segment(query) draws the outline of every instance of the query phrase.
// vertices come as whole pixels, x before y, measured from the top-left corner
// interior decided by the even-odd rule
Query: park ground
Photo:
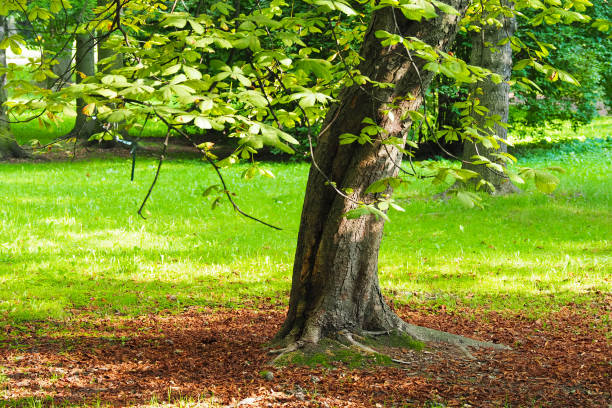
[[[308,168],[306,163],[264,163],[276,176],[243,181],[244,167],[225,172],[242,209],[284,229],[278,232],[239,217],[225,204],[211,210],[214,197],[203,197],[203,190],[216,183],[213,172],[200,160],[182,157],[167,160],[142,220],[136,212],[154,176],[157,161],[151,157],[138,158],[134,183],[129,181],[131,161],[128,157],[61,158],[62,150],[43,160],[15,161],[0,166],[0,407],[162,406],[167,407],[275,406],[298,407],[607,407],[612,397],[612,299],[611,286],[612,176],[612,119],[604,118],[574,133],[570,128],[550,131],[516,147],[519,165],[541,168],[560,166],[560,188],[546,196],[527,184],[521,194],[507,197],[483,197],[483,208],[467,209],[455,200],[431,200],[430,196],[446,188],[415,182],[398,191],[397,198],[406,213],[391,212],[378,264],[384,293],[397,312],[409,322],[510,346],[510,351],[475,350],[473,359],[446,347],[430,346],[423,351],[401,350],[403,365],[372,364],[371,356],[322,356],[297,364],[270,366],[271,357],[263,346],[281,325],[287,301],[302,198]]]

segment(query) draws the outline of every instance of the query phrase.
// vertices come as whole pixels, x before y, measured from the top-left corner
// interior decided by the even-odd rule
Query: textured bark
[[[472,43],[471,64],[486,68],[500,75],[503,79],[502,83],[496,84],[489,79],[477,82],[471,89],[481,88],[483,93],[478,95],[481,105],[489,109],[488,116],[499,115],[502,121],[507,123],[509,111],[509,82],[512,66],[512,50],[509,42],[503,45],[498,45],[501,41],[514,34],[516,23],[515,18],[507,18],[500,16],[501,27],[496,25],[485,25],[480,32],[472,34]],[[504,194],[519,191],[508,179],[498,172],[484,166],[463,163],[462,167],[476,172],[480,174],[480,178],[490,182],[496,189],[495,194]],[[464,145],[463,157],[464,161],[473,161],[472,156],[479,155],[487,157],[492,161],[498,161],[490,154],[497,152],[507,152],[507,145],[501,141],[499,150],[485,148],[480,144],[465,140]],[[490,131],[489,135],[495,135],[504,141],[507,137],[507,129],[496,124]],[[474,113],[473,117],[479,127],[483,127],[487,117]]]
[[[24,150],[16,142],[10,131],[10,126],[4,104],[7,100],[7,95],[5,86],[6,82],[6,75],[1,75],[0,78],[0,160],[11,158],[23,158],[28,156]],[[8,34],[8,24],[6,16],[0,16],[0,43]],[[6,49],[0,49],[0,67],[6,67]]]
[[[95,62],[94,57],[95,39],[88,34],[80,34],[76,36],[76,53],[75,58],[76,78],[76,82],[79,83],[83,81],[82,73],[86,77],[95,75]],[[70,134],[80,140],[86,141],[92,135],[100,130],[96,122],[84,114],[82,110],[86,104],[83,99],[78,98],[76,102],[77,115],[75,125]]]
[[[289,308],[285,322],[276,337],[286,341],[317,342],[323,337],[341,330],[389,330],[408,327],[387,307],[380,290],[377,271],[378,252],[382,236],[384,221],[368,215],[354,220],[342,216],[357,205],[333,191],[319,171],[313,166],[310,171],[302,214],[294,265]],[[396,33],[398,27],[404,37],[415,36],[440,49],[446,50],[455,36],[458,17],[444,15],[428,21],[418,22],[406,20],[401,13],[385,8],[375,12],[362,46],[361,55],[364,59],[359,69],[375,81],[395,83],[394,89],[370,88],[371,94],[357,87],[348,88],[341,94],[339,103],[331,108],[327,115],[323,129],[329,125],[329,130],[319,135],[314,158],[323,172],[341,188],[352,188],[351,197],[355,200],[372,201],[373,197],[363,193],[371,183],[381,178],[396,175],[402,157],[398,149],[381,143],[340,145],[338,137],[343,133],[359,134],[364,117],[372,117],[392,136],[403,138],[411,123],[401,120],[403,112],[417,109],[421,104],[421,86],[427,88],[432,76],[421,69],[425,61],[414,60],[421,73],[421,80],[402,46],[382,47],[374,34],[378,29]],[[411,95],[412,99],[399,102],[391,115],[382,114],[386,106],[383,102]],[[448,2],[460,10],[465,10],[468,0],[453,0]]]

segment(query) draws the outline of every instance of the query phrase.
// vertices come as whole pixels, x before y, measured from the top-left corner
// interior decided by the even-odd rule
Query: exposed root
[[[397,316],[396,323],[399,330],[412,337],[417,340],[427,343],[433,342],[450,344],[457,347],[469,357],[474,358],[467,349],[467,347],[472,347],[477,349],[484,348],[488,348],[498,350],[511,350],[511,348],[505,345],[483,341],[475,340],[467,337],[411,324],[405,322]]]
[[[290,344],[286,347],[280,349],[276,349],[270,350],[267,352],[270,354],[278,354],[272,361],[271,363],[274,364],[278,363],[281,360],[287,355],[303,347],[303,342],[298,341]]]
[[[379,336],[388,335],[392,333],[392,331],[388,330],[384,330],[386,331],[361,331],[362,336],[363,335],[372,336]]]
[[[373,354],[378,353],[377,351],[361,343],[360,343],[353,338],[353,334],[349,332],[344,331],[339,333],[340,336],[348,341],[350,344],[367,353]]]
[[[379,330],[362,330],[355,328],[325,331],[319,319],[308,319],[313,325],[300,326],[301,330],[292,330],[290,335],[276,340],[287,347],[268,351],[277,355],[271,363],[278,364],[286,360],[316,364],[320,361],[344,361],[351,353],[350,348],[354,349],[352,353],[358,361],[363,361],[363,357],[378,364],[387,364],[391,363],[409,365],[413,363],[389,355],[387,350],[404,350],[408,348],[421,351],[427,343],[441,344],[454,348],[468,359],[476,360],[470,349],[486,348],[496,350],[512,350],[508,346],[485,341],[481,341],[455,334],[407,323],[391,310],[382,300],[381,307],[373,310],[370,320],[362,326]]]
[[[381,354],[386,356],[393,362],[399,364],[407,365],[411,365],[411,363],[403,360],[394,358],[388,354],[382,353],[373,349],[372,348],[357,341],[353,337],[354,333],[346,332],[342,332],[338,334],[340,334],[342,338],[346,339],[351,345],[369,354]],[[371,335],[378,335],[378,336],[392,333],[389,331],[380,331],[378,332],[363,332]]]
[[[461,345],[457,345],[457,347],[468,359],[472,360],[476,360],[476,359],[465,346]]]
[[[397,364],[408,365],[413,365],[409,362],[404,360],[393,358],[391,358],[391,361]]]

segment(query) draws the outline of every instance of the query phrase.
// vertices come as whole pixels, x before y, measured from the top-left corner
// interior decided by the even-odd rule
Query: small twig
[[[223,186],[223,191],[228,200],[236,212],[244,217],[279,231],[283,229],[268,223],[243,211],[234,200],[231,193],[227,187],[227,185],[219,167],[210,157],[206,151],[198,146],[189,135],[168,121],[161,115],[155,111],[152,113],[160,119],[168,128],[168,134],[166,134],[166,141],[164,144],[164,150],[162,153],[162,158],[168,143],[168,137],[170,134],[170,130],[173,130],[186,139],[197,149],[201,152],[208,163],[212,166]],[[126,102],[130,102],[150,107],[150,104],[133,99],[126,99]],[[155,178],[147,196],[148,197],[157,179],[161,165],[161,157]],[[143,204],[138,211],[138,214],[142,217],[141,211],[144,206],[144,201]]]
[[[167,149],[169,137],[171,129],[172,128],[168,127],[163,146],[162,151],[160,155],[158,165],[154,179],[140,207],[138,211],[138,215],[142,217],[145,221],[147,218],[142,215],[142,211],[151,194],[153,189],[156,184],[165,155]]]

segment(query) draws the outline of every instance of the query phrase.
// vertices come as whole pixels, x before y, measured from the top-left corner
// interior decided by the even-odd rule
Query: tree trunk
[[[91,76],[95,75],[95,62],[94,57],[95,39],[88,34],[78,34],[76,37],[76,54],[75,58],[76,78],[76,83],[81,83],[85,77]],[[101,130],[96,121],[85,115],[82,110],[86,106],[84,99],[78,98],[76,102],[77,115],[75,125],[70,134],[80,140],[87,141],[92,135]]]
[[[97,50],[98,72],[111,72],[112,70],[122,68],[124,64],[123,59],[123,54],[108,46],[109,32],[98,32],[97,45]],[[97,0],[98,7],[108,6],[109,2],[108,0]],[[99,62],[110,58],[112,59],[110,63],[102,64]]]
[[[515,18],[508,18],[501,15],[500,20],[501,26],[493,25],[485,25],[480,32],[472,34],[472,43],[471,64],[486,68],[502,77],[502,82],[496,84],[488,78],[473,85],[472,92],[479,88],[483,91],[476,95],[481,105],[490,110],[484,116],[477,113],[471,114],[479,128],[486,128],[485,123],[487,116],[499,115],[502,122],[507,123],[509,111],[509,81],[512,68],[512,50],[509,41],[502,45],[498,44],[514,34],[516,26]],[[480,178],[490,182],[495,188],[495,194],[506,194],[519,191],[504,174],[482,165],[463,163],[462,167],[479,173]],[[474,161],[473,156],[478,155],[487,157],[491,161],[504,165],[501,161],[490,154],[492,153],[507,152],[507,145],[500,140],[500,149],[487,149],[481,144],[467,140],[464,142],[463,161]],[[495,135],[502,140],[507,139],[507,129],[496,123],[487,135]],[[480,179],[473,179],[477,183]]]
[[[0,75],[0,160],[11,158],[24,158],[28,156],[24,150],[18,145],[10,131],[10,125],[4,104],[7,100],[6,86],[6,74]],[[9,35],[8,29],[7,18],[4,16],[0,16],[0,43],[4,40],[5,37]],[[6,58],[6,49],[0,49],[0,67],[6,67],[7,63]]]
[[[58,63],[58,64],[53,65],[52,70],[59,78],[47,79],[47,89],[59,90],[67,86],[72,83],[71,72],[72,56],[71,47],[69,49],[64,51],[55,57]]]
[[[123,68],[123,54],[119,53],[115,50],[106,46],[107,41],[100,41],[97,46],[98,56],[98,71],[103,72],[110,72],[115,69]],[[112,58],[112,62],[104,64],[102,64],[99,62],[108,58]]]
[[[276,340],[290,344],[316,343],[322,338],[346,330],[356,332],[399,329],[420,340],[433,341],[460,337],[404,323],[387,305],[381,293],[377,272],[377,262],[384,221],[373,216],[363,216],[357,219],[347,219],[342,215],[356,207],[355,203],[337,194],[313,164],[310,171],[303,208],[294,265],[289,308],[284,324],[276,336]],[[359,70],[374,80],[395,83],[394,89],[369,88],[368,94],[358,87],[347,88],[340,97],[340,102],[328,112],[323,128],[328,130],[319,135],[314,159],[322,171],[340,188],[352,188],[351,199],[357,201],[372,202],[373,196],[364,192],[371,183],[381,178],[397,175],[401,154],[397,148],[379,143],[339,145],[339,135],[346,133],[360,134],[364,117],[372,117],[389,135],[404,138],[411,123],[401,119],[405,111],[418,109],[422,102],[421,87],[426,88],[433,76],[422,68],[425,62],[415,57],[414,63],[420,71],[421,79],[402,46],[382,46],[374,34],[380,29],[395,33],[399,29],[404,37],[415,36],[442,50],[447,49],[455,36],[458,16],[443,15],[431,20],[420,22],[405,19],[401,12],[388,8],[375,11],[361,50],[363,60]],[[381,101],[391,101],[399,97],[407,98],[397,103],[392,115],[382,114],[387,104]],[[460,11],[464,11],[468,4],[466,0],[447,1]],[[469,345],[469,339],[461,338],[460,342]]]

